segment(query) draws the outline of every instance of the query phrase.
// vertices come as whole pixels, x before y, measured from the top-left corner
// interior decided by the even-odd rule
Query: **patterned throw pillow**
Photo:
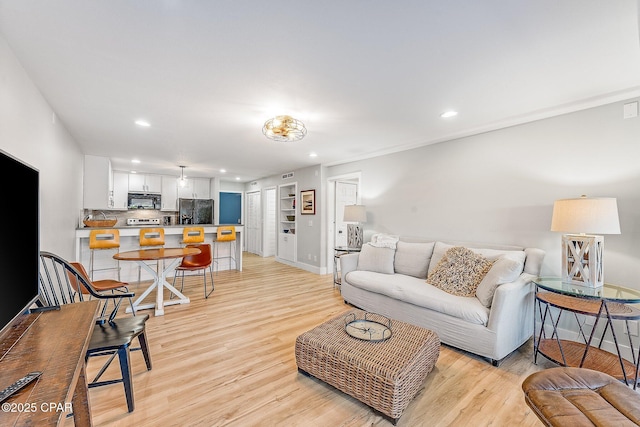
[[[491,268],[493,263],[485,258],[464,247],[453,247],[447,251],[427,278],[428,283],[444,291],[454,295],[468,297],[475,296],[476,290],[481,281]]]

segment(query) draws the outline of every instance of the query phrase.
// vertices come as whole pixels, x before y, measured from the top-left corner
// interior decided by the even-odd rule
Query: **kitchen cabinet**
[[[164,211],[178,211],[178,206],[177,202],[178,200],[178,187],[177,178],[174,176],[164,176],[164,174],[161,178],[162,184],[162,190],[161,197],[162,201],[161,210]]]
[[[83,207],[86,209],[110,209],[112,205],[112,200],[113,182],[112,175],[113,173],[110,160],[105,157],[85,155],[84,162],[83,189]]]
[[[161,193],[162,180],[160,175],[129,174],[129,178],[128,189],[129,192],[150,193]]]
[[[187,178],[185,187],[178,186],[178,198],[203,199],[210,199],[210,178]]]
[[[279,228],[278,251],[278,258],[288,261],[297,262],[296,222],[297,218],[296,196],[297,192],[297,183],[279,185]]]
[[[112,198],[111,199],[112,203],[111,208],[119,210],[126,210],[128,207],[128,180],[129,174],[126,172],[114,171],[113,174]]]

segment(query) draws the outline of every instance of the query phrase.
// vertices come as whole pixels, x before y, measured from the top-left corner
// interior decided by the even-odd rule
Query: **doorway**
[[[361,175],[359,171],[355,173],[342,175],[328,178],[327,183],[327,252],[328,268],[331,268],[331,261],[334,257],[334,248],[338,246],[346,246],[347,240],[346,225],[343,220],[344,206],[351,204],[361,204],[361,198],[360,190],[361,182]]]
[[[261,240],[262,233],[261,200],[261,194],[260,191],[246,193],[246,251],[253,254],[262,255]]]
[[[242,193],[238,192],[219,192],[220,201],[219,214],[220,216],[218,224],[238,225],[242,223]]]
[[[277,227],[276,212],[276,187],[271,187],[264,190],[264,210],[263,233],[263,242],[262,253],[264,257],[276,256]]]

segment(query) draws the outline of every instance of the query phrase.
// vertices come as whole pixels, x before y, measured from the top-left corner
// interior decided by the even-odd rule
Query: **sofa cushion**
[[[452,295],[424,282],[424,280],[401,274],[387,275],[366,271],[352,271],[346,275],[345,280],[352,286],[372,292],[384,295],[410,304],[446,314],[474,324],[486,326],[489,316],[489,309],[480,303],[476,297],[463,297]]]
[[[390,248],[380,247],[375,247],[368,244],[364,244],[361,249],[358,259],[357,270],[361,270],[387,274],[394,274],[394,260],[395,250]]]
[[[492,267],[480,283],[476,291],[476,297],[487,307],[491,307],[493,296],[497,287],[502,284],[513,282],[519,277],[523,270],[524,266],[524,259],[520,260],[508,255],[503,255],[494,262]]]
[[[397,273],[411,276],[422,279],[426,279],[428,268],[435,244],[434,242],[424,243],[412,243],[399,241],[396,246],[396,250],[394,262],[394,271]]]
[[[447,251],[438,263],[437,267],[428,275],[427,282],[451,294],[466,297],[475,296],[477,287],[490,269],[493,263],[482,256],[475,253],[469,249],[462,247],[453,247]]]
[[[514,259],[522,259],[523,264],[526,257],[524,250],[511,250],[476,248],[467,248],[475,253],[481,255],[488,260],[493,261],[504,255],[508,255]],[[434,248],[428,271],[429,275],[434,270],[438,263],[444,255],[446,251],[457,246],[441,242],[436,242]]]

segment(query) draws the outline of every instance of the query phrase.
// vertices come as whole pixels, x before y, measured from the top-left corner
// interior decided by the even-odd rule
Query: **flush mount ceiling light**
[[[287,115],[281,115],[266,121],[262,129],[263,134],[268,138],[279,142],[298,141],[304,138],[307,132],[305,125],[302,122]]]

